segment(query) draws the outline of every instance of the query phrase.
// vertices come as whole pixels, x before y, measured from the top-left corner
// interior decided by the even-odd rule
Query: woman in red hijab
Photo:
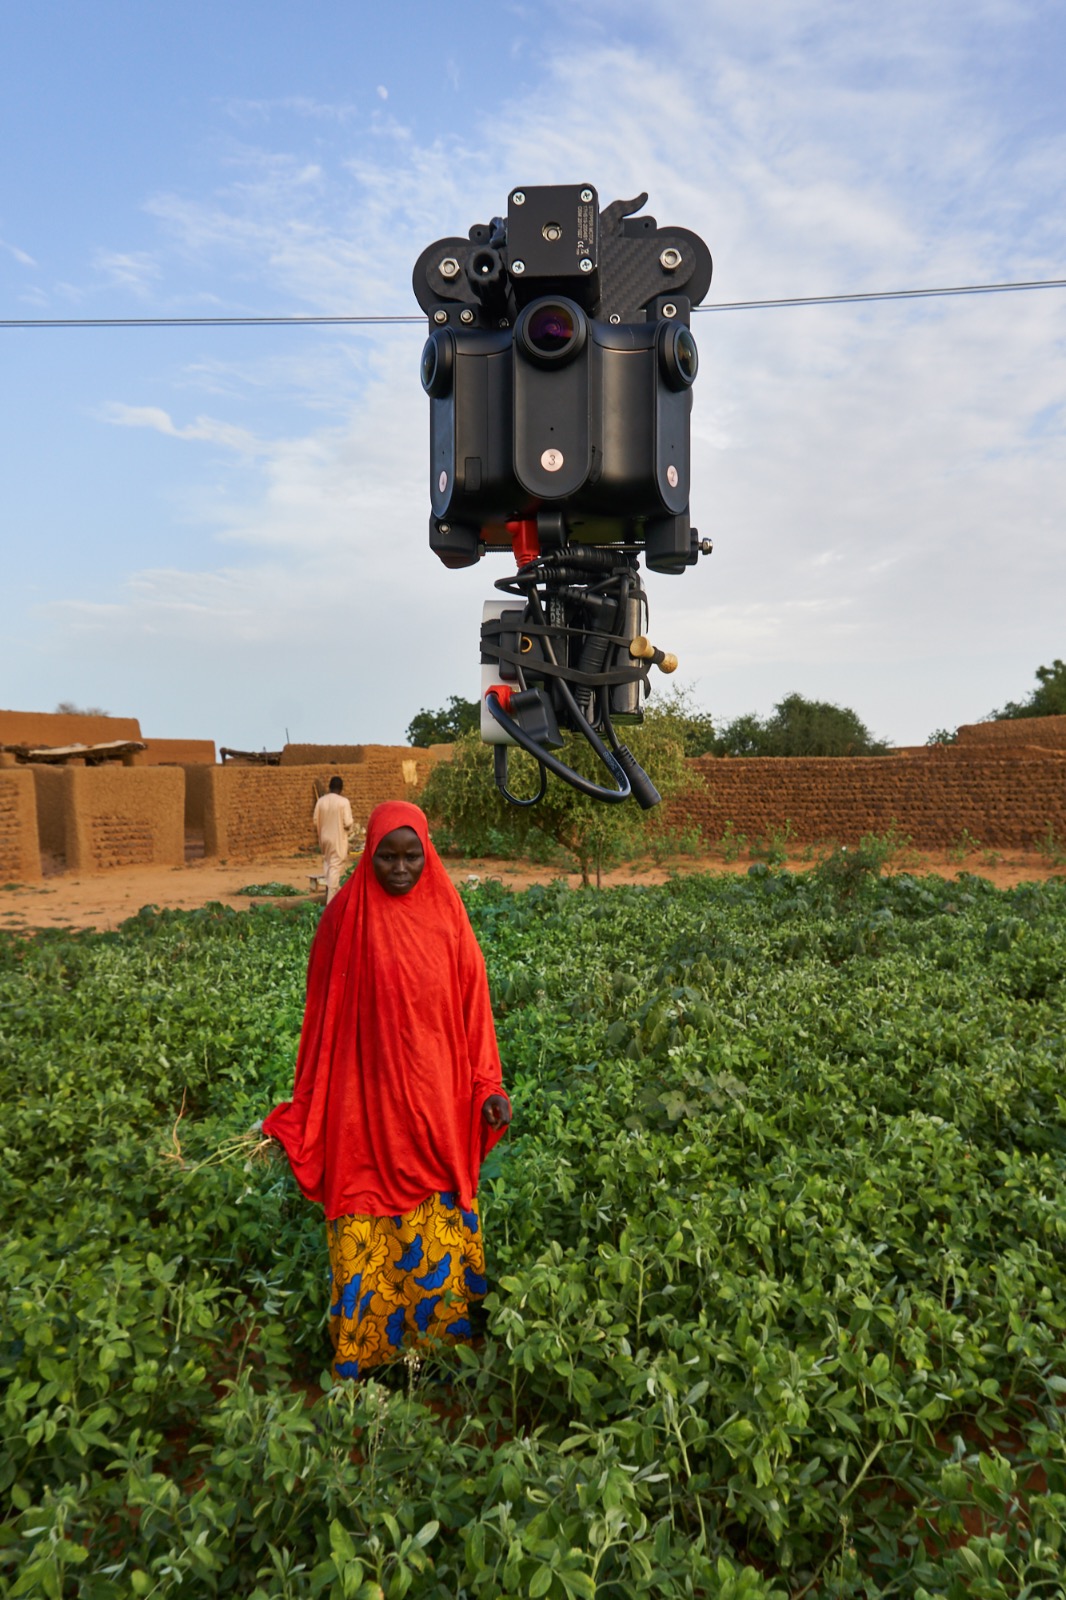
[[[465,910],[430,840],[424,812],[405,801],[378,806],[369,819],[364,853],[345,887],[326,908],[310,951],[306,1005],[292,1100],[276,1107],[262,1126],[283,1145],[304,1197],[325,1206],[332,1281],[330,1313],[336,1377],[356,1377],[397,1355],[406,1338],[422,1344],[470,1337],[469,1303],[485,1294],[485,1264],[476,1193],[481,1160],[505,1132],[512,1113],[502,1080],[484,962]]]

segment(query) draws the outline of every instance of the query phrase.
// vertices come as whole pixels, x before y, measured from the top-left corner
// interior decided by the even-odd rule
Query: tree
[[[1051,667],[1041,666],[1036,669],[1038,687],[1032,690],[1027,700],[1020,702],[1008,702],[1002,710],[991,712],[989,720],[1006,720],[1020,718],[1066,715],[1066,663],[1056,657]]]
[[[60,714],[93,717],[105,717],[109,715],[107,711],[99,707],[93,706],[83,708],[70,701],[62,701],[55,707],[55,714]]]
[[[645,814],[631,799],[618,805],[590,799],[555,777],[549,777],[545,796],[535,807],[518,808],[505,801],[494,785],[492,748],[470,733],[455,742],[454,757],[436,766],[419,800],[432,820],[443,825],[457,849],[470,854],[507,852],[519,854],[534,840],[559,847],[575,859],[585,885],[594,869],[598,885],[604,866],[645,853],[654,844],[669,843],[672,836],[659,808]],[[665,799],[701,781],[688,769],[679,740],[652,725],[629,730],[628,744]],[[608,779],[584,739],[571,733],[560,756],[571,766],[602,783]],[[534,759],[519,750],[511,750],[509,784],[519,797],[535,792],[537,777]]]
[[[793,692],[776,705],[770,717],[762,721],[753,713],[743,714],[729,723],[714,742],[715,754],[736,756],[829,756],[842,757],[886,754],[889,746],[874,738],[854,710],[831,703],[811,700]]]
[[[406,733],[407,742],[412,746],[424,748],[434,744],[455,742],[464,735],[476,731],[480,725],[480,704],[452,694],[445,707],[432,711],[424,708],[419,711],[409,724]]]
[[[644,728],[652,728],[674,737],[681,744],[685,757],[696,757],[709,753],[714,749],[716,737],[711,714],[693,702],[690,692],[679,687],[673,687],[664,694],[657,695],[645,708]]]

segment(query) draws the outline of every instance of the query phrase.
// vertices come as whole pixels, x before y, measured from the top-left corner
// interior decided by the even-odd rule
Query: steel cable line
[[[219,327],[316,326],[356,326],[422,324],[426,320],[422,314],[392,314],[326,315],[309,314],[236,317],[61,318],[0,319],[0,329]],[[714,303],[693,307],[693,312],[703,314],[727,311],[807,307],[899,301],[1066,288],[1066,278],[985,284],[969,284],[933,288],[854,292],[814,296],[797,296]]]

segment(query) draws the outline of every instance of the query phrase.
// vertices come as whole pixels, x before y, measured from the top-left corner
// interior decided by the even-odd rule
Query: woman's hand
[[[506,1096],[494,1092],[485,1101],[482,1108],[482,1117],[491,1129],[496,1130],[509,1124],[512,1116],[511,1108]]]

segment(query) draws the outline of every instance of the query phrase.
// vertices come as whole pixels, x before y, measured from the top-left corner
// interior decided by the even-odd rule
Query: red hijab
[[[467,1210],[476,1191],[481,1161],[503,1133],[486,1125],[481,1114],[487,1096],[504,1091],[483,958],[462,902],[429,838],[425,813],[408,802],[387,802],[370,814],[364,853],[347,884],[325,910],[310,952],[306,1004],[292,1100],[279,1105],[264,1122],[264,1131],[282,1142],[303,1195],[324,1205],[327,1220],[351,1214],[384,1216],[408,1214],[434,1192],[453,1192]],[[425,853],[425,867],[416,885],[404,896],[391,896],[375,877],[371,858],[385,836],[401,826],[415,830]]]

